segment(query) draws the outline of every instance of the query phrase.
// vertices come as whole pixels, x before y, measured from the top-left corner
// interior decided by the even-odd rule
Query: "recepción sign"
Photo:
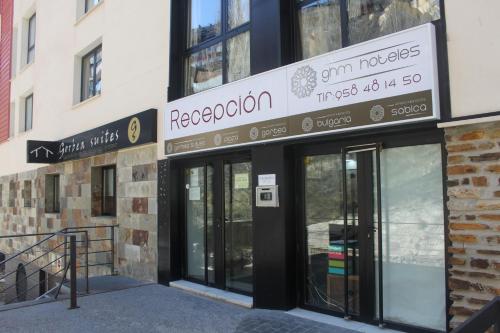
[[[151,109],[99,127],[64,139],[57,141],[41,141],[27,140],[27,163],[40,163],[49,164],[84,158],[122,149],[158,141],[157,140],[157,109]]]
[[[439,119],[439,99],[435,31],[434,26],[430,23],[299,62],[177,100],[167,104],[165,118],[165,154],[171,155],[252,143],[267,140],[279,140],[295,137],[414,122]]]

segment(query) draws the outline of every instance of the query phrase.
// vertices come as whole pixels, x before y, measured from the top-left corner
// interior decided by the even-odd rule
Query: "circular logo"
[[[172,143],[168,143],[167,146],[167,153],[170,154],[172,153],[173,149],[173,145]]]
[[[257,127],[252,127],[249,134],[251,140],[255,140],[258,139],[259,135],[259,131]]]
[[[314,123],[312,119],[313,118],[307,117],[303,119],[302,124],[302,128],[304,132],[309,132],[313,129]]]
[[[291,87],[292,91],[298,98],[302,98],[310,96],[312,92],[313,92],[317,85],[317,73],[311,66],[307,65],[297,69],[291,80]]]
[[[219,134],[217,134],[215,135],[213,140],[215,145],[218,146],[222,143],[222,136]]]
[[[381,121],[384,117],[385,111],[383,107],[379,105],[376,105],[372,107],[370,111],[370,117],[372,121],[377,122]]]
[[[128,138],[131,143],[134,144],[139,140],[141,129],[140,121],[137,117],[133,117],[130,121],[129,123],[128,130]]]

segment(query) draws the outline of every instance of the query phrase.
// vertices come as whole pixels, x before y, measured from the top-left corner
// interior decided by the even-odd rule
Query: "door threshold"
[[[253,298],[251,297],[235,293],[219,289],[210,287],[184,280],[177,280],[169,283],[170,287],[173,287],[202,296],[214,299],[219,300],[232,304],[247,308],[253,308]]]
[[[318,322],[343,328],[348,329],[362,333],[403,333],[403,332],[385,328],[380,328],[376,326],[371,325],[360,322],[345,319],[311,311],[299,308],[294,309],[287,312],[287,313],[294,316]]]

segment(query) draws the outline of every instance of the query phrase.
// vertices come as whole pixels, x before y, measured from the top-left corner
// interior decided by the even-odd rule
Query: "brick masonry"
[[[157,214],[156,210],[157,184],[157,155],[156,144],[143,147],[116,152],[85,159],[47,166],[33,171],[8,176],[0,177],[0,230],[1,234],[16,234],[52,232],[68,227],[98,226],[119,224],[115,236],[115,247],[117,251],[115,257],[116,269],[121,274],[142,280],[157,281]],[[106,165],[116,165],[117,179],[117,217],[95,217],[92,213],[92,169]],[[60,174],[60,214],[45,214],[45,179],[46,174]],[[34,243],[32,239],[23,239],[0,241],[0,249],[8,253],[21,250]],[[90,239],[103,238],[110,238],[110,232],[105,229],[97,229],[90,234]],[[110,262],[110,254],[100,254],[90,255],[89,262]],[[30,193],[24,189],[26,179],[31,181],[31,207],[25,207],[25,193]],[[109,250],[109,243],[101,242],[90,251],[100,251]],[[90,274],[110,274],[109,267],[94,268]]]
[[[450,310],[452,328],[462,322],[494,297],[500,295],[500,122],[455,127],[446,129],[445,134],[448,157],[447,175],[449,219],[449,234],[450,242],[449,253],[450,275],[449,280],[450,296],[452,304]]]

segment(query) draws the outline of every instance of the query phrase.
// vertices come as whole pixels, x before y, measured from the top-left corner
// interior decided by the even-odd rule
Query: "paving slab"
[[[0,332],[51,332],[79,333],[86,332],[165,332],[182,333],[186,332],[229,333],[272,333],[276,332],[291,333],[297,332],[306,333],[355,333],[355,331],[325,324],[293,316],[281,311],[250,309],[235,305],[194,295],[179,289],[154,284],[134,287],[129,289],[95,294],[78,298],[80,309],[68,310],[68,301],[59,301],[8,311],[0,312]]]

